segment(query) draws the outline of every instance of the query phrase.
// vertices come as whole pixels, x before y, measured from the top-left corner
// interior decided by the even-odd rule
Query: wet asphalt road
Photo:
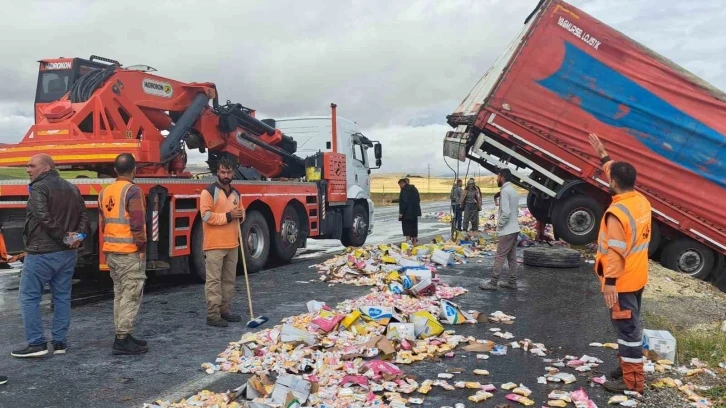
[[[242,384],[247,377],[240,374],[204,374],[199,367],[201,363],[213,361],[229,342],[237,340],[246,329],[242,322],[222,329],[205,326],[203,285],[189,284],[161,290],[145,295],[135,334],[150,341],[150,352],[141,356],[111,356],[111,346],[113,341],[112,302],[107,300],[74,308],[68,355],[26,360],[9,357],[10,350],[23,345],[22,320],[18,314],[3,315],[0,336],[0,374],[10,376],[10,383],[0,387],[0,407],[136,407],[159,398],[177,400],[205,388],[222,392]],[[490,271],[491,260],[440,270],[444,282],[465,287],[472,292],[455,299],[465,310],[473,309],[488,313],[499,310],[518,317],[512,326],[487,324],[450,326],[462,334],[495,340],[488,328],[496,326],[514,333],[516,339],[528,338],[545,344],[557,356],[590,354],[605,360],[604,371],[614,368],[614,350],[587,347],[590,342],[606,342],[615,340],[590,266],[569,270],[521,268],[520,290],[489,293],[476,289],[480,278]],[[309,282],[318,278],[316,271],[309,267],[315,260],[302,260],[287,266],[261,272],[252,278],[256,313],[270,316],[268,327],[286,316],[306,312],[305,302],[314,299],[331,304],[367,293],[369,288],[337,284],[332,289],[326,284]],[[506,356],[493,356],[487,361],[476,360],[475,353],[457,352],[454,358],[402,367],[406,372],[415,374],[420,380],[431,378],[451,367],[465,367],[466,373],[457,375],[450,382],[457,380],[489,381],[498,386],[506,382],[522,383],[533,389],[535,402],[542,403],[553,386],[538,385],[536,379],[545,371],[542,359],[511,348]],[[437,407],[462,402],[473,405],[465,399],[474,392],[469,390],[445,391],[435,387],[425,399],[425,406]],[[606,404],[605,395],[597,389],[588,387],[585,377],[579,377],[578,383],[565,387],[571,391],[583,385],[598,404]],[[244,315],[244,283],[242,277],[238,281],[236,309]],[[489,378],[476,377],[471,373],[474,368],[484,368],[491,372]],[[500,390],[487,406],[503,403],[505,393]],[[50,318],[46,313],[46,325]]]

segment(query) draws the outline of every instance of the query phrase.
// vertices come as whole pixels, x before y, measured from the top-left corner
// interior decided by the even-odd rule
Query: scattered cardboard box
[[[643,330],[643,348],[646,350],[651,350],[657,353],[661,358],[673,361],[675,361],[676,353],[676,340],[669,331],[662,330]]]
[[[283,374],[278,377],[272,392],[270,398],[274,403],[286,406],[291,402],[290,396],[301,404],[306,402],[311,392],[312,388],[311,382],[305,380],[298,376]]]
[[[415,341],[416,337],[415,332],[415,325],[412,323],[391,323],[387,327],[386,336],[389,340],[396,341],[406,340],[411,341]]]

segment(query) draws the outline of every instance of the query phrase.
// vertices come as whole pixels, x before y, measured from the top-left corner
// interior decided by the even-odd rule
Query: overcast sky
[[[538,0],[410,1],[184,1],[28,1],[6,2],[0,32],[2,55],[0,62],[0,142],[18,142],[32,123],[32,107],[38,67],[37,60],[43,58],[100,55],[119,60],[125,65],[144,64],[155,67],[160,75],[184,81],[216,82],[222,100],[231,99],[271,117],[329,114],[329,104],[334,101],[339,107],[339,114],[357,122],[367,136],[384,143],[384,172],[426,173],[428,163],[435,174],[445,174],[447,170],[441,155],[443,135],[449,128],[444,117],[452,112],[519,30]],[[726,89],[726,11],[721,0],[571,0],[573,4],[669,58],[722,89]]]

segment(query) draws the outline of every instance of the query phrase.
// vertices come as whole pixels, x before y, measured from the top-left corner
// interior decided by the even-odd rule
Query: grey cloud
[[[158,68],[160,75],[184,81],[216,82],[222,100],[230,99],[275,117],[328,114],[329,102],[337,102],[340,114],[355,121],[373,137],[384,142],[387,155],[384,171],[430,162],[447,171],[441,156],[441,143],[446,129],[445,120],[516,34],[537,0],[423,1],[282,1],[272,2],[222,1],[69,1],[27,1],[6,3],[4,10],[7,17],[0,27],[3,55],[0,61],[0,142],[18,142],[32,121],[32,105],[37,75],[37,59],[52,57],[100,55],[115,58],[127,65],[146,64]],[[726,13],[718,0],[677,0],[572,0],[573,4],[690,70],[720,88],[726,88],[726,40],[721,32]]]
[[[278,116],[326,113],[329,102],[336,102],[360,122],[370,126],[394,122],[403,123],[418,110],[448,100],[452,109],[496,56],[491,47],[501,49],[517,30],[532,4],[489,0],[448,2],[424,1],[402,3],[382,1],[330,2],[326,1],[292,2],[17,2],[5,14],[21,17],[6,20],[0,29],[0,37],[13,39],[4,45],[0,70],[13,79],[12,83],[0,82],[0,100],[32,103],[38,59],[51,57],[101,55],[117,59],[128,65],[142,63],[158,68],[160,75],[187,81],[211,81],[217,83],[221,98],[233,100]]]

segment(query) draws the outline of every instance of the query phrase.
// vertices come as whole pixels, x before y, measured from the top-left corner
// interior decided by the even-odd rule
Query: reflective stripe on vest
[[[117,181],[103,190],[99,196],[99,208],[105,224],[103,234],[104,240],[103,251],[108,252],[129,253],[138,251],[131,229],[129,215],[126,206],[126,200],[128,191],[134,184],[123,179],[122,181]],[[114,207],[108,210],[105,198],[115,199]]]
[[[213,206],[216,205],[217,200],[219,195],[220,189],[217,185],[214,189],[213,202],[212,200]],[[210,219],[213,211],[209,209],[209,211],[202,215],[202,219],[205,223],[206,222]]]
[[[647,199],[639,193],[631,192],[615,200],[602,217],[598,242],[598,251],[596,257],[596,273],[604,285],[604,277],[599,274],[607,269],[607,257],[611,249],[616,250],[622,254],[625,259],[625,269],[616,281],[617,292],[630,292],[640,290],[647,282],[648,276],[648,253],[651,230],[651,206]],[[625,235],[625,240],[608,238],[606,218],[608,214],[615,215],[622,225]]]

